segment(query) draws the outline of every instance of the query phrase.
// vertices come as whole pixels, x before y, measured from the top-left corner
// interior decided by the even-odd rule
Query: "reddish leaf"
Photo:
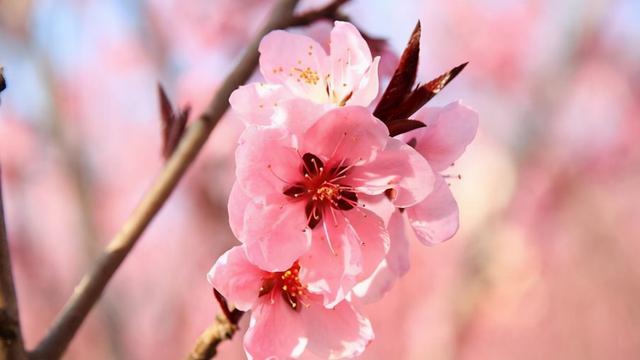
[[[424,123],[416,120],[408,119],[398,119],[387,122],[387,126],[391,137],[398,135],[408,132],[415,129],[421,128],[427,126]]]
[[[184,133],[191,109],[190,105],[186,105],[174,118],[174,120],[169,130],[168,139],[167,137],[166,145],[163,150],[163,155],[167,158],[171,155],[176,148],[181,138]]]
[[[438,93],[462,71],[467,66],[468,62],[466,62],[454,68],[423,85],[417,87],[404,101],[401,105],[397,107],[393,113],[394,118],[408,118],[421,108]]]
[[[164,89],[159,82],[157,86],[160,107],[160,111],[162,126],[163,148],[166,148],[166,144],[168,139],[171,125],[173,117],[173,109],[171,105],[167,95]]]
[[[218,290],[214,288],[213,290],[214,296],[220,306],[223,313],[229,322],[234,325],[237,325],[244,313],[244,312],[237,309],[232,309],[230,308],[226,299]]]
[[[158,84],[158,93],[160,105],[160,112],[162,124],[163,147],[162,152],[163,156],[167,158],[172,154],[184,132],[191,108],[188,105],[178,113],[176,114],[173,109],[166,93],[161,84]]]
[[[0,92],[1,92],[6,89],[6,82],[3,73],[4,68],[0,66]]]
[[[416,78],[419,56],[420,39],[421,27],[420,22],[418,22],[399,61],[399,63],[389,84],[382,96],[374,111],[374,115],[385,122],[391,119],[390,115],[393,111],[407,96],[410,93]]]

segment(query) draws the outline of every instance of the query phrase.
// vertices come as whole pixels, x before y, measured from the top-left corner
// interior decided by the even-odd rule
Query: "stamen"
[[[271,291],[273,292],[270,292],[270,303],[273,304],[275,303],[275,296],[276,292],[275,291]]]
[[[340,191],[340,192],[337,198],[336,205],[338,209],[344,210],[348,210],[352,209],[358,205],[358,200],[356,192],[346,191]]]
[[[272,277],[268,277],[268,278],[263,279],[263,281],[260,288],[259,297],[263,296],[271,292],[276,284],[276,280]]]
[[[331,180],[338,179],[338,177],[342,177],[346,176],[347,172],[356,166],[355,164],[349,164],[351,165],[344,166],[342,165],[338,167],[338,171],[339,170],[335,175],[336,177],[333,179]],[[345,162],[343,161],[342,161],[341,164]]]
[[[443,178],[448,179],[453,179],[462,180],[462,178],[461,174],[442,174]]]
[[[336,227],[338,226],[338,222],[337,217],[333,208],[330,207],[329,209],[332,215],[332,217],[334,222],[334,226]]]
[[[276,174],[271,165],[272,164],[268,164],[267,167],[274,176],[278,179],[284,183],[288,185],[292,185],[291,183],[283,178],[277,174]]]
[[[304,195],[304,194],[308,192],[308,189],[301,185],[294,185],[287,188],[283,191],[283,194],[290,197],[297,198]]]
[[[316,203],[316,201],[309,201],[305,207],[305,209],[307,220],[307,225],[310,229],[314,229],[322,219],[322,212],[320,212]]]
[[[325,78],[326,87],[325,87],[328,98],[329,97],[331,96],[330,86],[330,82],[329,80],[330,76],[328,74]]]
[[[328,246],[331,252],[334,256],[337,256],[337,254],[333,247],[332,242],[330,238],[329,233],[327,227],[326,221],[324,222],[323,223],[323,228],[326,238]]]
[[[345,106],[349,99],[352,97],[353,93],[354,92],[349,92],[338,104],[338,106]]]
[[[303,169],[303,173],[306,178],[313,177],[317,176],[321,174],[324,168],[324,164],[320,158],[315,155],[311,153],[305,153],[302,157]]]
[[[329,156],[329,159],[333,159],[338,149],[342,144],[344,140],[347,136],[347,132],[343,132],[343,135],[338,142],[332,152],[331,156]]]

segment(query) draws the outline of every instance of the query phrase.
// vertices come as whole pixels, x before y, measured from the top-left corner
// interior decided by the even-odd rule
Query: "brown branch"
[[[0,359],[12,359],[19,360],[26,359],[26,354],[21,333],[20,326],[17,299],[13,279],[4,213],[2,197],[2,187],[0,182]]]
[[[214,357],[217,352],[217,346],[223,341],[227,339],[231,339],[232,337],[238,329],[237,324],[233,324],[223,315],[218,315],[215,322],[210,326],[199,336],[193,349],[186,359],[189,360],[208,360]]]
[[[187,360],[208,360],[214,357],[217,352],[217,346],[223,341],[227,339],[231,339],[238,329],[238,324],[245,312],[235,309],[230,309],[226,299],[218,291],[214,289],[214,295],[224,314],[216,316],[216,321],[210,326],[199,336],[193,349],[187,357]]]
[[[86,147],[81,138],[74,139],[65,132],[65,122],[60,108],[55,101],[50,101],[48,114],[46,118],[44,124],[55,147],[59,150],[62,167],[70,181],[73,198],[71,202],[75,201],[76,215],[79,220],[79,229],[82,237],[83,251],[83,262],[87,265],[92,264],[95,258],[101,252],[101,247],[94,208],[93,180],[90,175],[82,149]],[[106,334],[108,348],[111,352],[110,357],[118,357],[118,352],[122,348],[119,329],[119,321],[113,301],[106,300],[101,306],[100,313],[101,322]],[[35,47],[33,57],[37,60],[46,90],[54,99],[61,98],[54,68],[48,56]]]
[[[274,9],[267,24],[249,46],[239,62],[220,87],[203,114],[188,128],[176,149],[151,187],[123,226],[100,255],[95,265],[81,280],[71,297],[54,322],[48,333],[31,354],[31,359],[57,359],[63,354],[80,326],[101,295],[110,279],[137,241],[140,236],[163,205],[206,141],[210,133],[229,107],[228,98],[235,89],[247,81],[253,72],[258,62],[258,46],[262,37],[271,30],[302,24],[300,17],[293,16],[293,11],[299,0],[281,0]],[[311,21],[310,17],[303,15],[305,24]],[[345,0],[335,1],[341,5]]]
[[[309,11],[303,14],[296,16],[289,24],[290,27],[297,26],[303,26],[308,25],[320,19],[337,20],[347,20],[346,16],[339,12],[340,7],[350,0],[334,0],[325,6],[321,8],[314,10]]]

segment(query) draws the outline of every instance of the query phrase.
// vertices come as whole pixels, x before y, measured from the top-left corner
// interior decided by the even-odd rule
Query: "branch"
[[[16,294],[13,279],[9,249],[6,228],[2,198],[2,188],[0,183],[0,359],[14,359],[19,360],[26,359],[26,354],[21,334]]]
[[[303,14],[298,15],[291,21],[289,25],[290,27],[299,26],[303,26],[308,25],[320,19],[337,20],[347,20],[346,16],[339,12],[339,8],[350,0],[334,0],[325,6],[321,8],[314,10],[309,11]]]
[[[204,113],[189,127],[163,169],[132,214],[100,255],[94,267],[83,277],[69,300],[56,319],[46,335],[31,354],[31,359],[57,359],[63,354],[80,326],[101,295],[110,279],[133,247],[143,232],[166,201],[206,141],[210,133],[229,107],[228,98],[235,89],[246,82],[253,72],[258,62],[258,46],[263,36],[272,30],[302,24],[300,17],[293,16],[293,11],[299,0],[281,0],[274,9],[267,24],[254,39],[235,68],[228,76],[210,102]],[[303,14],[305,24],[313,19]],[[341,5],[346,0],[334,1]]]
[[[234,309],[230,309],[226,300],[218,291],[214,289],[214,295],[224,314],[216,316],[216,321],[203,332],[199,337],[191,353],[187,356],[187,360],[208,360],[214,357],[217,353],[217,346],[226,339],[231,339],[238,329],[238,324],[245,312]]]
[[[48,136],[59,151],[63,170],[70,180],[73,202],[75,199],[75,208],[79,223],[78,229],[82,237],[83,251],[83,256],[82,260],[85,266],[93,264],[95,258],[102,249],[99,239],[94,208],[95,198],[93,192],[93,180],[87,167],[83,151],[86,146],[82,138],[73,138],[65,132],[65,122],[59,104],[55,101],[50,101],[48,110],[49,116],[46,117],[44,124],[49,133]],[[122,348],[119,327],[119,321],[113,301],[108,300],[101,304],[100,322],[105,332],[111,357],[118,357],[118,351]],[[37,60],[46,90],[55,99],[60,97],[58,80],[55,75],[55,70],[48,56],[35,48],[33,56]]]
[[[231,323],[224,315],[218,315],[215,322],[210,326],[199,336],[193,349],[186,359],[189,360],[208,360],[214,357],[217,353],[217,346],[223,341],[227,339],[231,339],[232,337],[238,329],[237,325]]]

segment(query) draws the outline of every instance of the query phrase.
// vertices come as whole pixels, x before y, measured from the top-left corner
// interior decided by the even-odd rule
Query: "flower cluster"
[[[336,22],[331,34],[328,54],[323,46],[308,37],[281,31],[270,32],[260,44],[260,70],[266,81],[239,87],[230,98],[231,106],[247,124],[236,151],[236,181],[231,192],[228,207],[232,231],[242,244],[231,249],[218,259],[208,275],[210,283],[239,310],[251,312],[251,323],[243,341],[249,358],[264,359],[296,358],[307,352],[321,358],[343,358],[360,355],[374,336],[370,323],[362,313],[362,303],[378,300],[395,280],[408,270],[408,238],[416,237],[425,244],[434,244],[452,237],[458,227],[458,209],[442,172],[458,158],[476,134],[477,113],[457,102],[441,108],[425,108],[406,121],[420,124],[395,137],[388,124],[375,115],[371,107],[379,92],[378,57],[373,58],[366,42],[354,26],[345,22]]]

